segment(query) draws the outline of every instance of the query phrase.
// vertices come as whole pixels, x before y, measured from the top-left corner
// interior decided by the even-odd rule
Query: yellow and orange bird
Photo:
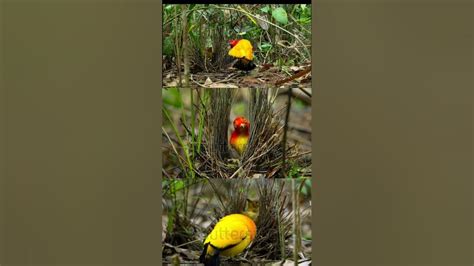
[[[236,117],[233,123],[234,129],[230,137],[230,145],[240,154],[238,155],[242,155],[246,148],[249,140],[249,138],[250,122],[248,120],[241,116],[237,117]]]
[[[231,47],[228,53],[231,57],[237,58],[238,60],[233,66],[238,69],[245,71],[249,71],[255,68],[257,66],[253,62],[253,47],[250,41],[243,39],[239,39],[235,40],[230,40],[229,43]]]
[[[220,264],[219,256],[233,257],[241,253],[249,246],[256,236],[257,228],[254,220],[256,217],[256,212],[249,211],[244,214],[231,214],[220,219],[211,232],[204,241],[204,249],[200,257],[200,262],[205,264],[205,266],[216,266]],[[257,204],[253,202],[249,202],[249,204]]]

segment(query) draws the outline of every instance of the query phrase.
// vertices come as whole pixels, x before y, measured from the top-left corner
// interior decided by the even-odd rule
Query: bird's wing
[[[228,54],[233,57],[238,58],[244,58],[251,61],[253,60],[253,48],[249,40],[242,39],[232,48],[230,49]]]
[[[205,241],[205,243],[210,243],[211,247],[223,250],[234,247],[234,246],[239,244],[242,241],[249,235],[249,231],[246,225],[241,221],[237,219],[227,219],[216,224],[213,230],[208,236]]]

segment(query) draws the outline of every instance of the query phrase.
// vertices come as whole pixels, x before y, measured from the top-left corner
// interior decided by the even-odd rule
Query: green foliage
[[[174,53],[174,43],[171,36],[168,36],[164,38],[163,49],[163,54],[167,56],[172,56]]]
[[[299,9],[296,10],[296,12],[298,16],[298,23],[300,23],[304,25],[312,23],[311,22],[311,8],[309,7],[305,4],[301,4]]]
[[[286,12],[283,8],[279,7],[275,9],[273,9],[272,13],[272,17],[277,21],[282,24],[287,24],[288,22],[288,17]]]
[[[183,104],[181,94],[178,88],[167,88],[169,89],[162,90],[162,97],[164,105],[171,106],[175,108],[182,108],[183,106]]]
[[[185,180],[183,179],[171,179],[173,180],[169,180],[169,185],[170,193],[174,195],[179,191],[185,188]]]
[[[271,43],[265,42],[261,44],[259,44],[259,49],[263,52],[265,53],[271,50],[273,46],[272,45]]]
[[[300,176],[300,174],[301,168],[296,165],[292,165],[289,170],[288,173],[288,178],[290,179],[295,178],[299,178]]]
[[[264,13],[268,13],[270,11],[270,7],[267,5],[263,7],[259,10]]]
[[[180,27],[181,23],[175,21],[182,19],[180,5],[165,5],[163,31],[164,36],[163,53],[169,56],[174,54],[177,48],[182,49],[176,41],[184,34],[188,34],[190,43],[188,44],[192,57],[192,61],[200,70],[213,71],[218,71],[223,65],[222,59],[226,54],[228,47],[227,41],[231,39],[246,38],[254,44],[256,61],[262,63],[271,63],[281,65],[299,64],[310,59],[311,20],[312,16],[310,5],[300,4],[259,4],[247,5],[225,4],[193,4],[186,8],[189,30],[185,33]]]

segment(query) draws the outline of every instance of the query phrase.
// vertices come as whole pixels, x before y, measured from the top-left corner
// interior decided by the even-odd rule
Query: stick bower
[[[229,129],[231,107],[237,89],[224,88],[220,89],[206,89],[204,93],[206,97],[202,98],[199,106],[204,109],[204,133],[201,151],[197,157],[197,164],[194,170],[198,176],[210,178],[228,178],[285,177],[283,159],[282,137],[284,128],[281,124],[281,110],[274,111],[273,105],[273,98],[269,89],[250,89],[250,99],[248,105],[248,116],[250,123],[250,135],[248,145],[241,158],[233,158],[229,145]],[[296,146],[287,146],[286,157],[288,161],[292,160],[296,163],[299,156]],[[232,163],[232,159],[238,159],[238,163]]]

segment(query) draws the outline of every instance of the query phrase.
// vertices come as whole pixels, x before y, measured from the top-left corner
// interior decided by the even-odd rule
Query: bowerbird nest
[[[256,197],[258,204],[258,215],[255,222],[257,227],[257,233],[246,255],[242,254],[247,260],[254,261],[265,261],[280,260],[290,255],[292,251],[288,247],[288,242],[292,234],[292,230],[294,211],[289,211],[285,207],[288,203],[289,197],[287,187],[285,190],[286,180],[278,179],[237,179],[232,182],[218,182],[214,179],[209,181],[212,186],[221,203],[218,207],[213,210],[215,219],[209,228],[207,234],[212,229],[219,219],[227,215],[235,213],[240,213],[245,212],[246,200],[253,197],[248,192],[256,190]],[[226,189],[222,189],[225,185]]]
[[[270,89],[250,89],[250,99],[247,110],[250,123],[250,135],[246,150],[238,160],[238,163],[230,163],[232,153],[229,144],[229,135],[228,128],[231,123],[230,116],[231,108],[237,89],[223,88],[219,89],[205,89],[204,96],[200,100],[200,108],[204,108],[204,133],[201,150],[197,157],[197,162],[194,170],[200,177],[217,178],[226,178],[283,177],[287,176],[287,163],[283,162],[297,162],[299,154],[295,145],[283,144],[284,126],[282,115],[286,109],[274,110],[272,105],[275,98]],[[287,150],[285,155],[283,146]]]

